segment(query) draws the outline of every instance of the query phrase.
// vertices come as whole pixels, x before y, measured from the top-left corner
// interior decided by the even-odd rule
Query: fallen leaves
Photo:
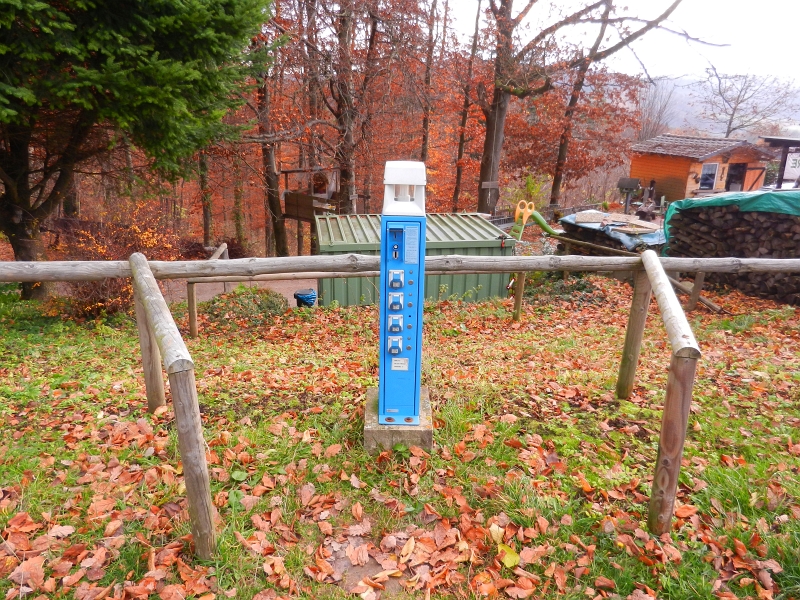
[[[679,518],[687,518],[693,515],[697,514],[698,510],[696,506],[690,505],[681,505],[676,508],[674,512],[675,516]]]
[[[488,344],[508,332],[506,318],[466,304],[441,313],[458,327],[486,345],[481,353],[463,353],[457,361],[431,349],[429,379],[437,406],[463,410],[465,419],[457,428],[438,415],[435,452],[412,446],[368,460],[361,456],[357,441],[363,388],[374,379],[375,367],[368,358],[343,356],[329,346],[328,323],[344,328],[350,318],[365,332],[373,313],[327,311],[311,327],[302,319],[261,333],[277,349],[243,371],[214,356],[200,380],[209,462],[222,527],[236,526],[226,541],[235,560],[259,565],[256,600],[314,596],[321,582],[337,583],[360,598],[375,599],[400,586],[417,595],[525,598],[587,595],[655,599],[661,581],[683,576],[698,555],[719,575],[719,597],[739,582],[751,597],[780,597],[783,580],[774,541],[800,518],[794,486],[787,483],[795,473],[800,446],[788,433],[799,424],[787,403],[798,387],[767,362],[758,381],[769,392],[758,400],[769,432],[761,422],[727,424],[749,410],[749,385],[740,385],[745,358],[757,351],[751,338],[730,341],[700,368],[692,410],[695,442],[706,444],[709,430],[733,439],[719,443],[722,455],[688,443],[671,533],[658,538],[643,531],[661,397],[666,341],[661,333],[649,330],[631,406],[614,404],[607,390],[598,389],[586,373],[606,377],[620,350],[613,334],[622,330],[630,291],[609,285],[609,310],[548,307],[547,321],[530,312],[518,331],[527,337]],[[0,512],[7,520],[0,544],[0,577],[7,586],[31,588],[24,597],[125,598],[222,598],[238,592],[221,590],[215,574],[192,563],[189,540],[175,540],[188,518],[181,464],[175,460],[171,409],[165,406],[152,416],[99,414],[68,395],[85,392],[79,378],[69,374],[65,384],[37,382],[55,414],[40,427],[36,412],[19,403],[0,416],[8,430],[41,429],[56,440],[32,461],[37,466],[1,484]],[[722,469],[750,483],[760,453],[767,455],[769,480],[753,486],[750,508],[760,516],[746,521],[704,470]],[[537,326],[552,339],[575,335],[582,322],[600,327],[612,344],[591,336],[592,347],[554,351],[547,340],[530,338]],[[65,505],[50,515],[38,515],[28,487],[48,479],[66,495]],[[99,386],[142,411],[144,400],[137,374]],[[142,565],[128,581],[111,582],[108,573],[123,560]],[[768,359],[796,370],[797,358],[768,345]],[[464,397],[487,395],[492,411],[473,410]],[[229,407],[215,403],[217,393],[230,387],[237,401]],[[335,419],[326,418],[329,395],[338,397]],[[19,385],[20,372],[2,376],[2,385]],[[796,316],[780,334],[795,341]],[[16,440],[9,434],[0,444],[0,459]],[[710,353],[719,346],[711,331],[705,332]],[[346,353],[360,352],[366,335]],[[235,421],[218,416],[225,411],[237,412]],[[436,330],[437,310],[425,328]],[[632,591],[630,579],[646,582]]]
[[[497,545],[499,553],[498,557],[504,566],[509,569],[512,569],[520,563],[520,556],[514,549],[507,545],[501,543]]]
[[[9,580],[18,585],[35,590],[41,589],[44,583],[45,576],[43,566],[45,561],[45,557],[41,555],[26,560],[19,564],[9,576]]]
[[[71,535],[75,532],[75,527],[71,526],[59,525],[55,525],[48,531],[47,535],[54,538],[63,538],[67,537]]]

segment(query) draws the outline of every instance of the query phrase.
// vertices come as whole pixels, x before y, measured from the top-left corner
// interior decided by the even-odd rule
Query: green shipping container
[[[504,244],[501,239],[507,234],[477,214],[434,214],[427,214],[426,255],[512,256],[515,240],[507,237]],[[315,215],[320,255],[328,255],[354,253],[368,255],[378,255],[380,250],[380,215]],[[509,274],[485,274],[431,275],[425,277],[425,299],[437,301],[454,297],[468,301],[480,301],[492,297],[505,297]],[[327,306],[335,301],[344,306],[374,304],[377,299],[379,278],[353,277],[349,278],[327,278],[318,280],[319,305]]]

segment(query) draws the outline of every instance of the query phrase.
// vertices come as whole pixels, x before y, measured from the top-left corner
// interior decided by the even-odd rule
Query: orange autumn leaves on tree
[[[598,169],[605,169],[621,165],[627,157],[624,146],[620,141],[637,124],[638,114],[634,100],[640,86],[639,79],[601,69],[596,69],[587,74],[587,85],[573,118],[570,140],[570,148],[565,171],[567,181],[578,179]],[[565,110],[570,82],[566,82],[549,93],[517,106],[508,116],[506,150],[504,165],[508,173],[532,173],[552,175],[558,151],[559,138],[564,130]]]
[[[497,26],[486,4],[482,4],[473,70],[468,78],[471,36],[457,36],[452,15],[461,8],[452,0],[424,1],[406,0],[374,5],[358,0],[349,3],[344,24],[335,3],[325,0],[275,1],[273,14],[252,44],[253,48],[277,43],[270,65],[254,77],[244,105],[226,116],[227,123],[242,127],[242,139],[220,140],[203,150],[208,169],[206,191],[191,177],[175,183],[161,182],[157,195],[134,186],[133,194],[172,213],[172,228],[181,237],[199,238],[204,225],[203,204],[210,219],[211,244],[235,239],[252,254],[309,252],[310,226],[283,219],[280,194],[288,189],[306,191],[308,177],[282,175],[283,171],[340,168],[339,200],[347,211],[355,201],[358,212],[379,212],[382,205],[384,163],[388,160],[420,160],[423,150],[424,116],[429,109],[427,208],[429,212],[476,211],[480,165],[487,130],[480,90],[491,90],[494,84],[494,40]],[[638,118],[629,97],[639,81],[593,66],[577,108],[566,169],[567,184],[593,171],[621,164],[625,158],[625,137]],[[530,174],[547,177],[554,171],[572,72],[566,69],[551,76],[553,89],[536,96],[511,101],[499,169],[501,191]],[[118,153],[113,160],[80,178],[83,216],[98,219],[105,186],[97,184],[109,173],[124,173],[131,154],[137,179],[146,176],[134,147],[127,158]],[[469,104],[465,132],[465,154],[458,160],[460,118],[465,95]],[[459,198],[453,202],[457,165],[464,169]],[[297,249],[297,228],[305,227],[305,248]]]

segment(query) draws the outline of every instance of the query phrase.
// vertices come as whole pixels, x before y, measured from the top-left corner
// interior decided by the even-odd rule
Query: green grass
[[[800,597],[800,476],[800,459],[788,443],[800,444],[800,357],[797,352],[800,323],[795,309],[730,295],[714,299],[740,315],[722,318],[695,312],[690,318],[705,355],[698,370],[677,504],[697,507],[697,517],[677,519],[672,533],[659,539],[645,535],[647,502],[657,446],[669,351],[654,303],[651,309],[633,396],[624,402],[613,398],[630,290],[620,283],[589,277],[549,283],[554,293],[537,290],[521,324],[511,322],[509,301],[425,307],[424,383],[430,390],[436,423],[434,451],[422,458],[403,445],[372,458],[362,448],[365,389],[377,385],[377,314],[375,308],[282,309],[265,320],[241,290],[201,309],[201,336],[186,342],[195,361],[213,495],[220,517],[217,558],[207,564],[193,558],[183,538],[189,531],[173,411],[147,416],[136,328],[128,317],[77,324],[42,315],[38,305],[19,301],[12,287],[0,286],[0,530],[19,549],[57,524],[75,526],[75,532],[46,551],[45,578],[70,545],[85,544],[88,554],[109,543],[109,555],[95,584],[121,597],[123,585],[147,582],[153,560],[175,543],[194,580],[206,577],[217,597],[251,598],[264,589],[302,598],[346,598],[347,591],[309,576],[317,552],[334,540],[345,541],[357,502],[373,527],[365,537],[377,547],[386,534],[436,526],[429,509],[445,518],[472,551],[473,561],[452,566],[465,580],[433,589],[433,597],[483,597],[472,580],[520,577],[498,561],[490,527],[500,522],[514,551],[544,547],[544,554],[524,569],[538,582],[535,597],[587,598],[606,577],[623,599],[645,585],[670,599],[711,597],[713,589],[728,590],[739,598],[756,597],[756,572],[731,562],[738,548],[745,548],[744,561],[775,560],[784,571],[772,574],[774,598]],[[258,557],[240,541],[260,533],[253,515],[267,519],[278,508],[281,526],[262,533],[268,550]],[[20,586],[8,578],[22,558],[0,548],[0,595]],[[302,502],[302,491],[309,483],[335,533],[328,540],[319,528],[320,511]],[[175,562],[164,566],[154,589],[183,582]],[[8,523],[23,511],[40,527],[21,537]],[[286,576],[268,576],[262,565],[276,556],[284,561]],[[121,545],[103,535],[112,519],[124,523]],[[45,597],[73,597],[58,577]],[[90,507],[106,498],[113,502],[107,514],[95,515]],[[176,307],[179,326],[186,327],[185,308]],[[556,568],[565,570],[564,587],[560,591]]]

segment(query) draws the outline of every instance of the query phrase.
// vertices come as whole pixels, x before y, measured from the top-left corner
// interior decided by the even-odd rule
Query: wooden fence
[[[204,559],[211,559],[215,553],[214,508],[210,491],[210,484],[205,452],[206,444],[203,436],[193,362],[144,255],[136,252],[129,259],[132,276],[137,324],[141,347],[148,408],[151,412],[165,403],[163,378],[159,364],[162,360],[168,375],[174,408],[180,455],[182,460],[191,525],[197,555]]]
[[[91,262],[87,261],[22,263],[0,262],[0,282],[79,281],[132,277],[135,291],[136,311],[149,409],[153,410],[164,402],[164,385],[159,364],[162,360],[169,377],[178,428],[179,446],[185,473],[190,514],[198,555],[208,559],[214,552],[213,512],[194,374],[194,365],[158,287],[156,279],[186,279],[198,281],[231,281],[319,277],[339,277],[376,274],[381,257],[350,254],[344,255],[171,262],[147,261],[142,254],[134,254],[129,261]],[[672,347],[657,459],[648,516],[648,527],[653,534],[661,534],[670,530],[696,369],[701,352],[665,271],[742,273],[751,272],[800,272],[800,259],[660,258],[651,250],[639,256],[552,256],[506,257],[439,256],[426,258],[426,273],[509,273],[531,271],[635,271],[635,284],[616,389],[618,398],[627,399],[632,393],[650,298],[654,294]]]

